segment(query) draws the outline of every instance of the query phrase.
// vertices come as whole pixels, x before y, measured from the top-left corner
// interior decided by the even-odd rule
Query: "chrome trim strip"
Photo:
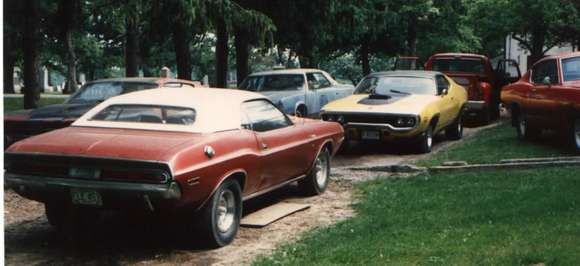
[[[264,190],[261,190],[249,195],[246,196],[241,200],[246,201],[262,195],[280,188],[290,184],[291,183],[302,179],[306,177],[306,175],[303,175],[286,181],[277,185],[271,187]]]
[[[384,124],[364,123],[360,123],[350,122],[345,124],[346,127],[355,127],[359,126],[368,127],[373,127],[377,128],[386,129],[389,131],[394,132],[408,132],[418,127],[409,127],[401,128],[395,127],[389,124]]]
[[[21,186],[38,188],[46,190],[50,190],[50,187],[67,188],[75,188],[92,189],[119,192],[126,192],[143,193],[157,198],[168,199],[177,199],[181,198],[181,191],[179,186],[176,182],[172,182],[165,184],[150,184],[140,183],[118,182],[64,178],[60,178],[40,176],[24,175],[5,173],[5,184],[7,188],[11,188],[18,190]]]

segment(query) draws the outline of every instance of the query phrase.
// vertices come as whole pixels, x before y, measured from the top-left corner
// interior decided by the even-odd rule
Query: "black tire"
[[[463,114],[461,111],[458,116],[453,123],[448,126],[445,130],[446,137],[451,140],[458,140],[462,138],[464,129],[463,126]]]
[[[530,126],[530,125],[525,115],[521,111],[516,118],[516,130],[518,138],[518,139],[523,140],[529,140],[537,138],[541,135],[541,130],[537,128]]]
[[[573,151],[577,153],[580,153],[580,118],[574,118],[573,120],[572,118],[572,123],[570,129],[570,140],[572,144]]]
[[[298,188],[303,195],[308,196],[312,196],[322,194],[326,189],[330,180],[330,153],[327,148],[323,148],[316,158],[312,168],[306,177],[298,182]]]
[[[490,106],[488,106],[481,111],[480,116],[480,123],[483,125],[487,125],[491,123],[492,119],[491,110]]]
[[[308,115],[307,109],[304,105],[300,105],[300,107],[299,105],[295,112],[295,116],[298,117],[307,117]]]
[[[233,179],[228,179],[221,184],[200,212],[199,223],[199,232],[206,245],[213,248],[222,247],[232,242],[236,235],[239,228],[240,220],[242,212],[242,204],[240,183]]]
[[[417,149],[419,153],[427,153],[431,152],[433,144],[433,125],[429,125],[427,129],[420,135],[417,144]]]
[[[45,205],[45,213],[49,224],[57,230],[62,231],[69,220],[70,216],[68,213],[67,207],[63,204],[56,202],[46,202]]]

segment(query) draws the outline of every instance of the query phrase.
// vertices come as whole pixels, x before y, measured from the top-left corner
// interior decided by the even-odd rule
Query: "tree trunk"
[[[9,34],[5,31],[4,42],[4,78],[3,82],[4,86],[4,93],[15,93],[14,86],[14,69],[16,61],[16,58],[13,51],[15,48],[13,44],[16,37],[11,29]]]
[[[72,30],[68,29],[65,33],[65,37],[67,53],[67,65],[68,69],[67,76],[67,87],[65,90],[66,93],[74,93],[78,88],[77,83],[78,85],[76,74],[77,76],[76,69],[76,55],[74,49],[72,34]]]
[[[237,84],[240,85],[249,73],[249,39],[248,33],[245,29],[240,29],[236,31],[235,39],[236,57]]]
[[[531,38],[531,44],[530,59],[528,62],[528,68],[530,68],[533,64],[539,60],[544,57],[545,35],[546,31],[543,29],[539,29],[535,31],[534,31]]]
[[[126,22],[126,32],[125,55],[125,63],[126,77],[138,77],[138,70],[139,46],[138,37],[137,18],[133,17],[127,17]]]
[[[23,87],[24,95],[24,109],[36,108],[39,97],[39,90],[37,76],[38,66],[37,68],[38,54],[38,12],[36,4],[37,0],[24,0],[24,13],[27,16],[23,16],[24,21],[23,46],[23,71],[24,89]]]
[[[227,88],[228,59],[228,42],[229,38],[226,25],[224,20],[220,19],[217,24],[217,31],[216,54],[216,69],[217,73],[216,82],[216,86],[220,88]]]
[[[408,56],[413,56],[416,54],[417,38],[417,17],[413,15],[410,15],[408,19],[407,36],[407,51],[406,51]]]
[[[187,28],[183,23],[179,21],[174,24],[173,33],[173,42],[175,51],[177,67],[177,77],[181,79],[191,80],[192,68],[190,62],[190,39],[188,36],[188,32]]]
[[[363,41],[363,42],[360,49],[361,62],[362,66],[362,70],[363,76],[366,76],[370,74],[371,70],[370,66],[369,51],[369,46],[367,41]]]

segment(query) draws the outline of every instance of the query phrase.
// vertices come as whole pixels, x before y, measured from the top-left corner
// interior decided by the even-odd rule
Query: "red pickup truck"
[[[495,72],[489,58],[483,55],[460,53],[441,53],[431,56],[425,65],[425,70],[439,71],[454,79],[455,82],[463,86],[468,91],[468,101],[463,112],[465,116],[477,118],[482,122],[486,124],[493,120],[499,118],[500,111],[499,107],[500,101],[500,88],[511,81],[517,81],[520,77],[518,69],[517,76],[509,78],[504,75],[506,63],[516,63],[509,60],[502,60],[498,62],[498,66]]]
[[[519,139],[528,139],[539,136],[543,129],[554,129],[559,132],[564,133],[576,152],[580,152],[580,51],[556,56],[549,56],[539,61],[517,82],[504,87],[501,94],[501,100],[511,113],[512,119],[512,125],[516,128]]]

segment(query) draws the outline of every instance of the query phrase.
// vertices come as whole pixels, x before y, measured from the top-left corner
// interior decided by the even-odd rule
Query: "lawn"
[[[357,185],[357,216],[329,227],[320,228],[307,233],[297,242],[282,247],[271,256],[260,258],[255,265],[327,265],[332,264],[377,265],[529,265],[540,263],[551,265],[577,265],[580,260],[580,166],[520,170],[426,174],[412,177],[388,177]],[[533,142],[517,140],[514,129],[506,123],[495,127],[486,129],[447,150],[438,153],[417,164],[424,165],[436,165],[448,160],[463,160],[473,163],[496,162],[504,158],[521,158],[572,155],[567,150],[564,143],[550,141],[546,138]]]
[[[352,219],[307,233],[299,242],[281,248],[272,257],[259,259],[255,265],[325,265],[332,264],[377,265],[529,265],[542,262],[548,265],[577,265],[580,259],[580,166],[537,170],[519,170],[495,172],[424,175],[408,178],[384,179],[364,184],[359,187],[360,203],[355,205],[358,215]]]
[[[431,166],[438,165],[445,161],[466,161],[469,163],[493,163],[503,159],[543,157],[562,156],[569,156],[574,154],[571,150],[569,145],[556,136],[546,136],[540,139],[532,141],[522,141],[518,140],[515,130],[509,123],[505,122],[498,126],[485,129],[473,136],[468,138],[461,144],[439,152],[429,158],[417,163],[423,166]]]
[[[4,97],[4,112],[9,112],[23,109],[23,99],[21,98],[10,98]],[[67,99],[63,98],[41,98],[39,102],[39,106],[51,105],[52,104],[58,104],[62,103]]]

